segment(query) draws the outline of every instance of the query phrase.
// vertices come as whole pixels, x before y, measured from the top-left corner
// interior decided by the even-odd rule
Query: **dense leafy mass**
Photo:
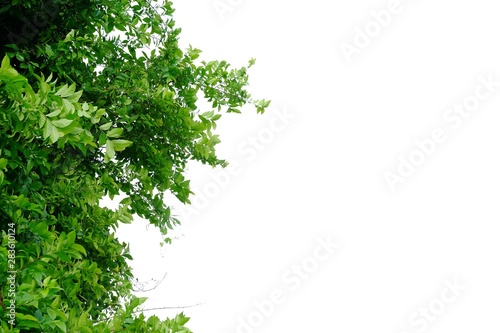
[[[126,259],[131,259],[127,245],[118,241],[113,234],[119,223],[131,223],[133,213],[148,220],[162,231],[168,242],[167,231],[180,222],[170,214],[170,207],[164,203],[164,194],[171,191],[182,203],[189,203],[190,189],[184,170],[188,161],[195,160],[211,166],[224,165],[214,152],[219,139],[213,131],[222,112],[238,112],[245,104],[254,104],[258,112],[263,112],[270,102],[263,100],[253,100],[246,89],[248,67],[233,68],[225,61],[198,61],[201,50],[191,47],[183,52],[178,45],[180,30],[174,26],[172,2],[154,6],[147,0],[22,0],[0,0],[0,143],[0,326],[0,332],[191,332],[184,326],[188,319],[182,313],[171,319],[161,320],[154,316],[147,318],[138,310],[144,299],[132,296],[132,273]],[[117,210],[99,207],[100,198],[125,194]],[[211,110],[200,110],[198,99],[211,103]]]

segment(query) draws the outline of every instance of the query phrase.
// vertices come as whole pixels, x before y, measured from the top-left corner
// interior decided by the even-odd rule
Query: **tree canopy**
[[[252,99],[247,90],[249,67],[255,62],[252,58],[246,67],[234,68],[226,61],[200,61],[200,50],[192,47],[181,51],[178,43],[181,30],[175,26],[173,4],[169,1],[155,5],[146,0],[22,0],[0,0],[0,178],[0,225],[2,245],[0,249],[0,332],[192,332],[184,326],[188,319],[182,313],[171,319],[147,318],[137,309],[146,300],[132,295],[132,273],[126,259],[132,259],[127,244],[121,242],[113,235],[120,222],[131,223],[134,213],[159,228],[169,243],[167,232],[181,222],[172,216],[164,197],[169,191],[183,203],[188,203],[191,192],[184,170],[188,161],[198,161],[212,167],[226,165],[225,161],[217,157],[215,147],[220,141],[214,131],[218,120],[224,112],[239,112],[244,105],[253,104],[258,112],[264,112],[270,101]],[[99,206],[99,200],[121,194],[125,196],[116,210]],[[201,103],[212,106],[207,110],[199,108]]]

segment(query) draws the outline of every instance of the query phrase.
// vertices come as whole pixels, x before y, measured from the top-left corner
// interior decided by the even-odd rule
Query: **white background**
[[[443,119],[446,110],[474,95],[480,76],[500,82],[500,23],[497,3],[490,0],[460,1],[401,0],[398,13],[348,61],[341,49],[342,41],[355,46],[356,32],[376,22],[370,12],[388,9],[390,0],[371,1],[197,0],[174,1],[176,24],[183,29],[180,44],[201,48],[203,60],[223,59],[240,68],[253,56],[258,60],[250,72],[250,92],[255,97],[273,100],[267,114],[258,116],[250,106],[240,115],[223,115],[217,131],[220,135],[219,156],[238,164],[238,174],[226,177],[216,185],[213,175],[221,175],[209,168],[191,165],[188,173],[196,194],[211,188],[209,204],[193,204],[198,214],[186,214],[175,200],[171,202],[184,224],[170,234],[177,238],[170,246],[159,248],[160,235],[139,220],[118,230],[120,238],[131,243],[134,273],[142,281],[168,276],[150,295],[145,307],[200,305],[182,310],[192,318],[187,327],[198,333],[307,332],[498,332],[500,307],[499,232],[500,167],[499,86],[457,129]],[[399,155],[407,159],[418,148],[414,141],[429,139],[436,128],[442,129],[447,136],[414,172],[392,191],[383,173],[398,173]],[[318,244],[317,237],[335,239],[341,246],[307,276],[296,291],[284,278],[292,266],[310,261]],[[254,303],[269,299],[274,289],[283,291],[285,301],[259,311]],[[446,279],[467,287],[450,303],[441,302],[442,294],[453,296],[447,288]],[[279,131],[269,132],[274,117],[285,112],[295,115]],[[426,322],[415,313],[431,305],[438,314]],[[260,136],[267,142],[250,154],[251,138]],[[181,310],[150,311],[160,317],[172,317]],[[216,3],[229,6],[222,13],[215,8]],[[419,318],[419,325],[409,320]]]

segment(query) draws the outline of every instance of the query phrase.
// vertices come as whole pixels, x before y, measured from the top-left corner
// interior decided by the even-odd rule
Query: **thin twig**
[[[149,311],[156,310],[173,309],[179,309],[195,307],[196,306],[206,304],[204,303],[197,303],[197,304],[185,306],[167,307],[150,308],[146,309],[133,311],[132,313],[136,313]]]

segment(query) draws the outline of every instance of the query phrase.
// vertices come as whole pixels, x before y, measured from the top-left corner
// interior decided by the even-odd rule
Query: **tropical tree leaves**
[[[0,259],[0,331],[9,332],[190,332],[185,326],[188,320],[182,313],[171,319],[147,318],[139,312],[144,300],[132,296],[132,273],[127,260],[132,259],[127,245],[118,241],[113,233],[120,222],[131,223],[136,214],[159,228],[169,242],[167,231],[179,223],[164,199],[167,190],[186,204],[192,193],[185,172],[186,163],[192,160],[212,166],[227,164],[216,156],[216,145],[221,141],[216,133],[217,122],[225,112],[240,112],[245,105],[252,103],[259,113],[269,106],[269,101],[252,99],[246,88],[252,59],[246,67],[234,68],[226,61],[199,61],[202,51],[190,46],[185,52],[179,48],[180,29],[175,26],[172,3],[167,0],[162,6],[153,7],[148,0],[123,1],[107,0],[88,1],[84,0],[44,2],[28,0],[10,2],[8,10],[0,11],[0,22],[7,33],[0,36]],[[7,308],[9,289],[7,264],[12,236],[8,229],[15,230],[16,305],[15,326],[9,321]],[[26,27],[20,24],[42,13],[49,18],[28,36]],[[98,203],[104,196],[124,196],[117,209],[101,208]],[[208,102],[212,109],[199,109],[202,101]]]

